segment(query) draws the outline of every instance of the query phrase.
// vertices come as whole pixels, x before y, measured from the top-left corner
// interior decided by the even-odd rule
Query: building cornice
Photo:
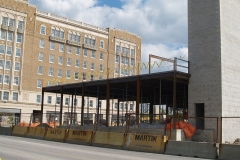
[[[39,10],[36,11],[36,16],[38,16],[44,18],[49,19],[60,22],[71,25],[81,28],[89,30],[100,33],[107,35],[109,34],[108,29],[106,29],[99,27],[93,25],[78,21],[74,20],[64,17],[54,14]]]

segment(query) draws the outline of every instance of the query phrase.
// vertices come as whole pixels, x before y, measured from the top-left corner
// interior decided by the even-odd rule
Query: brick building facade
[[[39,110],[41,101],[41,88],[44,86],[59,85],[69,83],[73,83],[85,81],[96,80],[118,77],[135,75],[139,73],[135,65],[141,61],[141,38],[133,33],[114,28],[103,28],[82,22],[77,21],[57,15],[38,10],[37,8],[26,1],[16,0],[0,0],[1,29],[0,46],[0,100],[2,101],[0,109],[0,113],[9,112],[15,112],[15,109],[21,111],[21,113],[32,113],[33,110]],[[45,95],[45,103],[49,111],[53,111],[54,106],[59,104],[58,95]],[[64,103],[67,107],[71,101],[71,97],[65,97]],[[76,102],[77,107],[80,107],[80,97]],[[94,108],[94,100],[91,100],[90,105]],[[95,112],[93,108],[92,112]]]

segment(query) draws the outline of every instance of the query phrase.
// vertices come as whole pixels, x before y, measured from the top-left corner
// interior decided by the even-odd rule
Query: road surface
[[[152,160],[156,159],[157,160],[193,160],[191,159],[202,160],[199,158],[191,158],[178,156],[174,156],[159,154],[147,153],[122,150],[113,149],[96,147],[64,143],[26,138],[10,136],[0,135],[0,159],[3,160]]]

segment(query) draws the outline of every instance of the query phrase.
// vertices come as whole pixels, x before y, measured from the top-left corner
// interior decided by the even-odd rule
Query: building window
[[[80,64],[79,65],[79,60],[75,60],[75,67],[79,68]]]
[[[48,96],[47,101],[48,104],[51,104],[52,100],[52,96]]]
[[[92,38],[85,37],[84,42],[84,43],[92,46],[96,46],[95,45],[96,40]]]
[[[102,76],[99,76],[99,80],[102,80]]]
[[[63,58],[64,57],[60,56],[58,58],[58,64],[62,65],[63,63]]]
[[[49,58],[49,63],[54,63],[54,55],[50,55]]]
[[[92,51],[92,53],[91,57],[94,58],[95,58],[95,51]]]
[[[84,56],[87,57],[87,49],[84,49]]]
[[[61,77],[62,77],[62,70],[60,69],[58,69],[58,75],[56,76]]]
[[[53,68],[49,68],[49,76],[53,76],[54,69]]]
[[[65,98],[65,105],[70,105],[69,100],[70,102],[70,98]]]
[[[5,75],[4,80],[4,84],[9,84],[10,76],[9,75]]]
[[[93,100],[89,100],[89,107],[93,107]]]
[[[8,32],[8,41],[13,41],[13,32],[9,31]]]
[[[124,75],[124,69],[121,69],[121,75]]]
[[[71,66],[71,58],[67,58],[67,66]]]
[[[80,53],[80,48],[78,47],[76,47],[76,55],[79,55]]]
[[[57,82],[57,85],[61,85],[62,83],[61,82]]]
[[[118,103],[114,103],[114,108],[117,109],[118,109]]]
[[[41,103],[41,95],[37,95],[36,99],[36,103]]]
[[[120,108],[122,111],[123,107],[123,103],[120,103]]]
[[[86,69],[87,69],[87,62],[85,60],[83,63],[83,68]]]
[[[131,56],[135,56],[135,49],[131,49]]]
[[[51,29],[51,36],[62,38],[64,38],[64,31],[57,30],[55,29]]]
[[[125,64],[128,65],[129,65],[129,58],[125,58]]]
[[[4,66],[4,60],[0,60],[0,68],[3,68]]]
[[[125,76],[128,76],[128,69],[126,69],[125,72]]]
[[[103,60],[103,53],[100,53],[100,60]]]
[[[42,80],[37,80],[37,88],[42,88]]]
[[[46,33],[46,27],[45,26],[41,26],[40,33],[41,34],[45,35]]]
[[[94,79],[94,75],[91,75],[91,76],[90,80],[93,81]]]
[[[52,81],[48,81],[48,86],[52,86]]]
[[[7,53],[5,54],[9,55],[12,55],[12,47],[11,46],[7,46]]]
[[[17,36],[17,43],[22,43],[22,34],[18,33]]]
[[[15,69],[14,67],[15,71],[19,71],[20,69],[20,63],[19,62],[15,62]]]
[[[24,25],[23,21],[18,21],[18,27],[19,29],[23,29],[23,23]]]
[[[104,41],[101,40],[100,43],[100,48],[104,48]]]
[[[42,66],[38,66],[38,74],[41,74],[41,76],[43,72],[42,68],[44,68]]]
[[[133,67],[134,63],[134,59],[131,59],[131,64]]]
[[[68,53],[72,53],[72,46],[68,46]]]
[[[55,48],[55,43],[54,42],[50,42],[50,50],[54,50]]]
[[[129,48],[126,48],[125,50],[125,54],[127,54],[128,56],[129,52]]]
[[[0,84],[2,84],[3,77],[4,76],[0,75]]]
[[[115,62],[118,63],[119,63],[119,57],[120,59],[119,55],[116,55],[116,57]]]
[[[4,45],[0,45],[0,54],[4,54],[5,52],[5,46]]]
[[[56,100],[56,104],[60,104],[61,100],[61,97],[57,97]]]
[[[39,59],[39,61],[43,61],[43,53],[39,53],[38,61]]]
[[[74,102],[74,106],[77,106],[77,99],[75,97]]]
[[[14,81],[13,84],[15,85],[19,85],[19,77],[14,77]]]
[[[79,78],[79,72],[75,72],[74,77],[75,75],[75,80],[78,80]]]
[[[83,73],[83,81],[86,81],[86,73]]]
[[[9,92],[3,92],[3,100],[9,100]]]
[[[40,43],[39,44],[40,48],[44,48],[44,40],[40,39]]]
[[[116,45],[116,52],[119,53],[120,53],[120,46]]]
[[[80,35],[77,35],[75,34],[69,33],[68,38],[69,40],[77,42],[80,42],[80,38],[81,40]]]
[[[104,65],[100,64],[99,68],[102,73],[103,70],[103,66]]]
[[[2,17],[2,25],[8,26],[8,18],[6,17]]]
[[[121,57],[121,63],[124,64],[125,62],[125,57]]]
[[[16,57],[21,57],[21,49],[20,48],[16,48]]]
[[[5,30],[1,30],[1,39],[5,40],[6,38],[6,31]]]
[[[91,70],[94,70],[94,63],[91,63]]]
[[[119,68],[117,66],[115,69],[115,73],[118,74],[119,72]]]
[[[59,44],[59,51],[62,52],[64,51],[64,45],[63,44]]]
[[[5,68],[6,69],[10,69],[11,67],[11,61],[6,61]]]
[[[133,111],[133,104],[130,104],[130,110]]]
[[[66,77],[69,78],[71,77],[71,73],[68,69],[68,71],[66,71]]]
[[[15,20],[10,18],[9,21],[9,25],[10,27],[14,27],[15,25]]]

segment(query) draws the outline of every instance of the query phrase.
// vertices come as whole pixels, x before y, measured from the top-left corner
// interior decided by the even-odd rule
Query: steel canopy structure
[[[140,105],[144,103],[150,104],[149,111],[149,115],[153,115],[153,105],[166,105],[166,111],[168,116],[168,108],[173,106],[173,116],[175,115],[178,108],[187,108],[188,96],[188,90],[189,74],[175,70],[171,71],[155,73],[140,75],[125,77],[102,80],[91,81],[85,82],[44,87],[42,88],[41,121],[43,120],[44,98],[44,93],[55,93],[61,95],[60,110],[60,126],[62,123],[63,99],[63,95],[67,95],[72,96],[72,101],[71,106],[73,109],[73,101],[74,97],[78,96],[82,96],[81,107],[81,125],[84,125],[83,121],[84,109],[84,97],[94,97],[98,99],[97,106],[97,115],[99,115],[99,110],[100,106],[99,101],[102,100],[106,100],[106,126],[109,126],[110,100],[115,98],[118,102],[117,117],[119,120],[119,102],[124,101],[136,101],[136,114],[140,114]],[[136,124],[140,123],[138,117],[136,117]],[[119,125],[119,121],[117,121],[117,126]],[[150,120],[151,123],[151,117]]]

